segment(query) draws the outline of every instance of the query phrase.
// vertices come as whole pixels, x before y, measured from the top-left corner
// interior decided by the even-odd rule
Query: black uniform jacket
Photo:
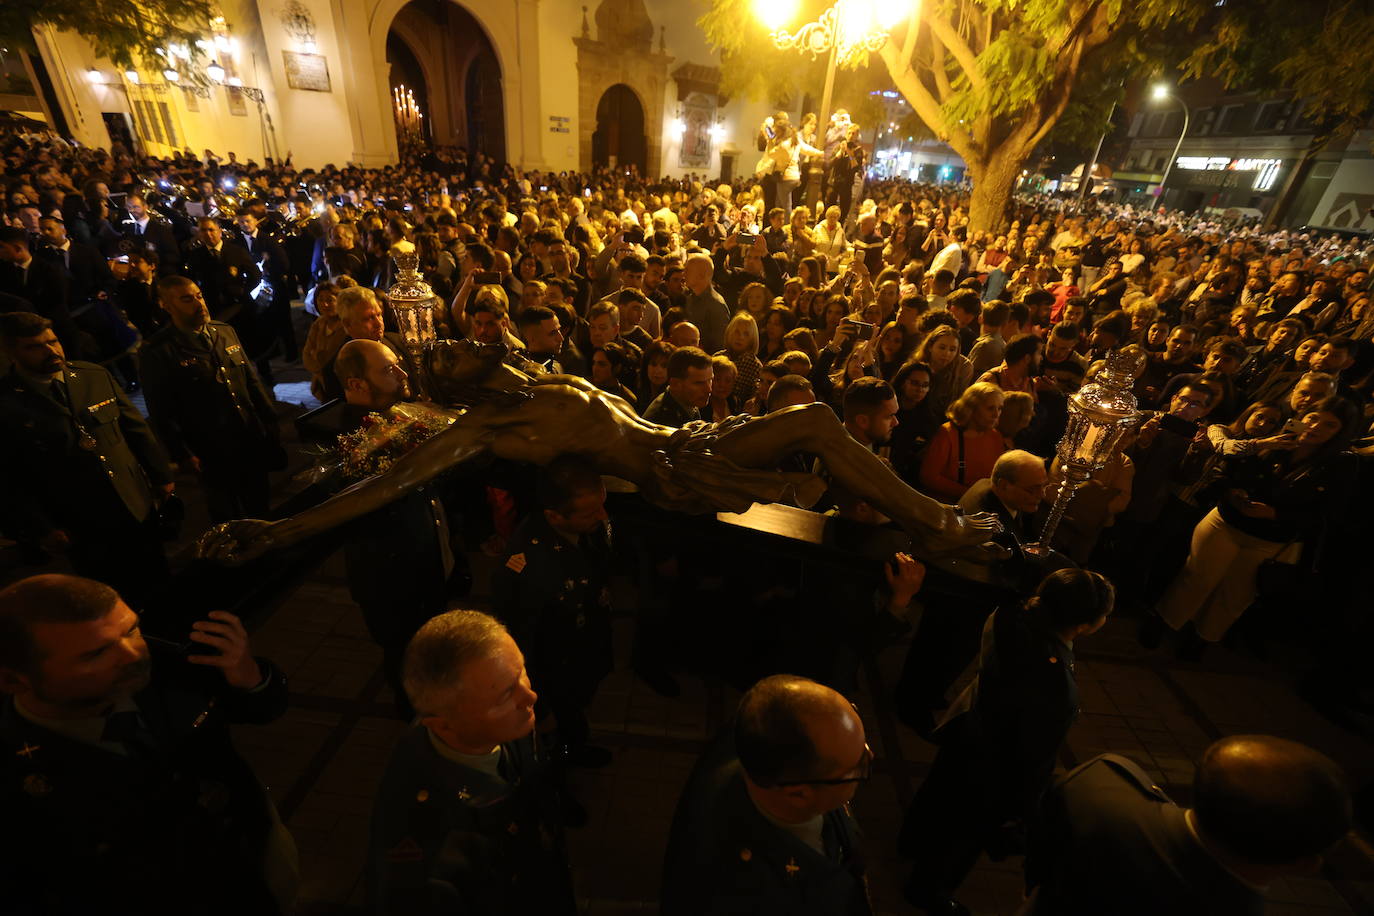
[[[0,466],[6,485],[0,489],[0,501],[5,527],[21,538],[38,538],[56,528],[89,529],[101,513],[125,509],[136,522],[146,519],[154,505],[149,483],[159,486],[174,480],[165,453],[140,413],[107,371],[96,364],[75,361],[68,363],[66,375],[70,409],[34,387],[15,371],[0,381],[0,429],[7,443],[0,451]]]
[[[274,404],[231,326],[213,320],[206,325],[213,347],[197,336],[169,325],[152,336],[140,350],[140,373],[152,426],[174,461],[182,461],[191,453],[210,464],[247,461],[259,465],[267,455],[263,445],[278,438]]]
[[[218,670],[189,664],[175,644],[148,639],[152,663],[152,683],[133,697],[142,723],[135,739],[139,751],[126,755],[53,732],[21,716],[7,697],[0,711],[0,787],[5,823],[0,833],[0,887],[4,888],[3,912],[17,916],[60,914],[271,914],[278,911],[262,879],[262,855],[274,818],[262,786],[231,744],[229,724],[272,722],[286,710],[288,690],[285,676],[269,662],[259,659],[266,683],[252,692],[228,688]]]
[[[1166,913],[1181,916],[1257,916],[1265,910],[1262,894],[1227,871],[1202,847],[1185,821],[1185,812],[1130,759],[1109,754],[1092,759],[1060,778],[1045,796],[1040,828],[1032,833],[1026,868],[1029,887],[1038,887],[1032,913],[1037,916],[1149,916]]]
[[[748,795],[744,775],[734,749],[732,732],[728,728],[696,765],[676,809],[665,859],[660,911],[666,916],[866,916],[871,913],[863,862],[859,850],[859,829],[847,805],[824,815],[823,838],[827,853],[823,855],[791,833],[765,819]]]
[[[409,916],[568,916],[576,912],[559,819],[559,802],[549,768],[532,735],[502,747],[501,780],[447,758],[434,747],[427,728],[416,725],[402,734],[388,764],[374,805],[369,862],[370,909],[375,913]]]

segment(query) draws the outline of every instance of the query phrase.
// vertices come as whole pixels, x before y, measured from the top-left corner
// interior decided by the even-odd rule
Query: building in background
[[[1371,152],[1374,130],[1356,131],[1349,139],[1332,142],[1306,159],[1314,137],[1313,125],[1305,119],[1301,101],[1291,95],[1228,91],[1211,82],[1188,83],[1173,92],[1188,106],[1188,130],[1169,169],[1184,123],[1183,108],[1175,98],[1142,104],[1127,123],[1128,146],[1111,179],[1119,201],[1135,204],[1157,202],[1166,208],[1267,219],[1286,193],[1292,198],[1278,222],[1287,226],[1309,226],[1364,231],[1374,229],[1374,156]],[[1161,196],[1159,191],[1167,167],[1169,173]]]
[[[396,162],[405,137],[468,147],[533,170],[588,170],[598,165],[635,166],[648,175],[712,177],[752,172],[758,158],[753,140],[760,121],[775,109],[773,101],[727,98],[720,91],[719,59],[696,25],[697,8],[670,0],[604,0],[590,9],[570,0],[222,0],[222,17],[206,26],[196,55],[189,48],[169,48],[157,67],[125,70],[98,56],[81,36],[44,27],[35,31],[40,67],[48,77],[42,108],[81,143],[100,146],[123,140],[146,154],[164,156],[175,150],[235,152],[240,161],[291,156],[298,168],[347,163],[370,167]]]

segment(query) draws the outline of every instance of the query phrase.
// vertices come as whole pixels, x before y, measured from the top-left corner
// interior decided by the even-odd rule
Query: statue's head
[[[437,340],[427,349],[424,358],[425,368],[437,400],[449,404],[464,403],[472,389],[479,387],[491,376],[507,354],[507,348],[504,343],[486,344],[465,340]]]

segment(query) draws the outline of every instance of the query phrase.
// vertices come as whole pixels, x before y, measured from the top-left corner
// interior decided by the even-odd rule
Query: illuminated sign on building
[[[1235,159],[1226,157],[1179,157],[1175,164],[1178,169],[1197,171],[1220,171],[1255,172],[1256,176],[1252,185],[1254,190],[1265,191],[1272,189],[1282,166],[1282,159],[1248,158]]]

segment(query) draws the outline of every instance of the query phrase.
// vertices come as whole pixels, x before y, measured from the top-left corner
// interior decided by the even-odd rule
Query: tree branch
[[[966,75],[972,88],[980,93],[986,90],[987,83],[977,64],[976,55],[956,30],[951,27],[949,22],[938,16],[933,15],[926,17],[933,37],[938,39],[950,52]]]

